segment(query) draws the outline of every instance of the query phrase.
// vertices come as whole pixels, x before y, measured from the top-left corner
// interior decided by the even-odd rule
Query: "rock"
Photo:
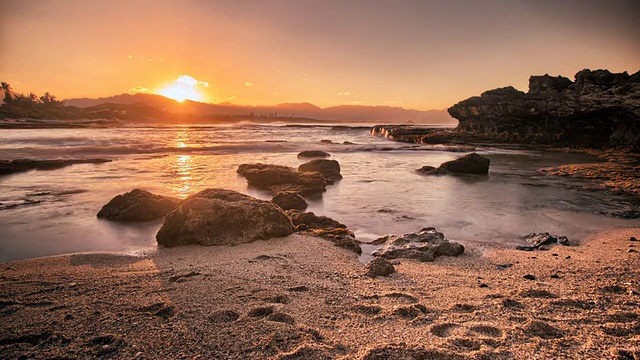
[[[325,144],[334,144],[334,142],[330,140],[324,139],[320,141],[320,143]]]
[[[532,76],[529,80],[529,92],[525,93],[510,87],[488,91],[458,103],[447,109],[450,115],[460,121],[456,132],[499,141],[548,144],[565,147],[628,147],[637,152],[640,147],[640,72],[630,75],[625,72],[615,74],[605,70],[590,70],[586,69],[576,73],[574,82],[564,77]]]
[[[283,237],[293,233],[293,226],[291,221],[283,211],[271,202],[256,199],[250,196],[229,190],[221,189],[206,189],[187,198],[174,210],[168,214],[156,237],[158,244],[169,247],[174,246],[192,244],[209,245],[234,245],[251,242],[257,240],[265,240],[275,237]]]
[[[434,261],[437,256],[458,256],[464,252],[464,248],[461,244],[449,241],[445,239],[444,234],[438,232],[433,228],[424,228],[416,233],[406,234],[402,236],[392,235],[386,235],[384,238],[384,245],[379,249],[371,253],[375,256],[387,259],[404,258],[416,259],[420,261]]]
[[[488,158],[482,156],[476,153],[472,153],[464,156],[455,160],[449,161],[441,164],[439,169],[445,170],[451,173],[466,174],[475,174],[484,175],[488,174],[490,162]]]
[[[297,157],[300,158],[326,158],[332,156],[328,153],[323,151],[317,150],[306,150],[308,151],[303,151],[298,154]]]
[[[632,237],[630,237],[629,240],[630,241],[634,242],[639,240],[636,239],[638,238]]]
[[[344,140],[343,145],[356,145],[358,144],[349,141],[345,141]]]
[[[358,254],[363,253],[358,243],[355,239],[353,232],[349,231],[345,225],[337,221],[325,216],[318,216],[311,212],[303,212],[296,210],[287,210],[286,213],[290,218],[295,227],[296,232],[301,231],[309,231],[315,235],[331,241],[337,246],[350,250]]]
[[[270,191],[275,194],[281,191],[291,191],[296,192],[303,196],[308,196],[321,193],[326,191],[327,182],[321,173],[308,171],[307,172],[297,171],[290,167],[284,166],[257,163],[253,164],[242,164],[237,168],[237,173],[246,178],[250,186]]]
[[[304,211],[308,206],[308,205],[304,198],[295,192],[289,191],[284,191],[278,193],[272,197],[271,201],[278,206],[284,210],[290,210],[292,209]]]
[[[531,280],[536,280],[536,277],[535,276],[530,274],[527,274],[523,276],[524,279]]]
[[[395,272],[395,268],[391,263],[384,259],[380,258],[376,258],[368,263],[366,267],[366,275],[370,277],[374,278],[378,276],[387,276]]]
[[[179,203],[179,200],[168,197],[153,194],[147,191],[139,189],[135,189],[130,192],[118,195],[101,208],[101,210],[97,213],[97,217],[111,220],[126,221],[148,221],[157,219],[163,217],[176,208]]]
[[[442,168],[436,168],[432,166],[423,166],[423,167],[415,171],[419,173],[419,174],[426,175],[444,175],[451,174],[446,170]]]
[[[76,164],[83,164],[87,163],[96,164],[110,162],[113,160],[107,159],[64,159],[42,160],[18,159],[13,160],[0,160],[0,175],[6,175],[33,170],[53,170],[62,168]]]
[[[340,173],[340,165],[336,160],[316,159],[300,165],[298,168],[298,171],[303,172],[320,172],[327,181],[330,184],[343,178]]]
[[[537,249],[541,249],[541,246],[545,245],[549,245],[558,244],[566,246],[570,246],[569,239],[565,236],[555,236],[551,235],[547,232],[543,233],[531,233],[521,238],[528,243],[528,246],[517,246],[516,249],[526,251],[532,251]]]

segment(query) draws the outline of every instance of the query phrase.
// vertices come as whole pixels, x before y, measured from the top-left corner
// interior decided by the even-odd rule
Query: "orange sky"
[[[390,105],[419,109],[441,109],[488,89],[510,85],[526,90],[529,75],[546,73],[571,77],[582,68],[607,68],[613,71],[639,71],[640,64],[640,26],[634,18],[640,11],[636,1],[540,0],[435,1],[419,0],[393,1],[313,1],[309,0],[231,1],[186,0],[182,1],[91,1],[30,1],[0,0],[0,80],[9,82],[17,92],[52,92],[60,98],[107,96],[137,90],[155,92],[169,85],[182,75],[188,75],[198,82],[194,86],[208,101],[259,105],[307,101],[323,107],[341,104]]]

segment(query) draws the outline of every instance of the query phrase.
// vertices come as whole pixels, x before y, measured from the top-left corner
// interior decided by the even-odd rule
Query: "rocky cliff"
[[[621,147],[630,148],[635,151],[640,151],[640,71],[630,76],[627,72],[621,73],[612,73],[607,70],[592,70],[585,69],[575,74],[575,82],[563,77],[541,76],[530,76],[528,93],[508,87],[487,91],[478,96],[461,101],[448,109],[450,115],[460,121],[455,133],[476,136],[504,142],[535,143],[574,147],[589,147],[596,148]]]

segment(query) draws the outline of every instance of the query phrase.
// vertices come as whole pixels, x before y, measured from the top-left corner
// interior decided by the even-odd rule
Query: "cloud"
[[[247,81],[243,84],[248,87],[253,87],[254,85],[252,82],[248,81]]]
[[[347,91],[343,92],[340,92],[336,95],[341,96],[350,96],[352,95],[351,92]]]
[[[130,94],[143,93],[148,93],[149,91],[149,89],[141,86],[138,86],[128,89],[128,93]]]
[[[224,99],[227,101],[231,101],[237,98],[235,97],[237,96],[231,96]]]

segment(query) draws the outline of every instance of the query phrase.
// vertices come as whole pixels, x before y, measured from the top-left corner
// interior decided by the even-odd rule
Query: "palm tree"
[[[1,82],[0,84],[0,88],[4,91],[5,95],[5,97],[4,102],[9,103],[10,103],[12,99],[11,96],[11,87],[8,83],[4,82]]]

